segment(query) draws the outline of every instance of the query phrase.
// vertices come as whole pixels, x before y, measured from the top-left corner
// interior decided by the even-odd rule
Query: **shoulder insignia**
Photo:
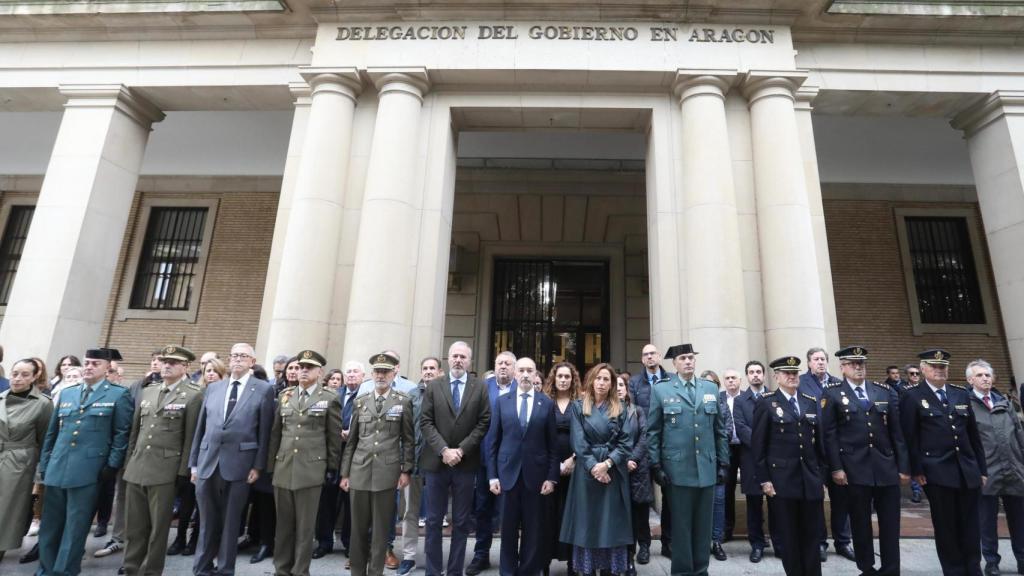
[[[395,389],[394,391],[399,398],[401,399],[405,399],[409,398],[409,394],[405,393],[405,392]]]
[[[805,393],[801,393],[801,396],[812,401],[817,402],[817,398],[812,395],[807,394]]]
[[[959,384],[949,383],[947,381],[947,385],[957,388],[964,391],[967,391],[967,388],[964,386]]]
[[[872,381],[873,384],[887,390],[891,390],[891,388],[888,384],[880,382],[874,382]]]
[[[357,394],[356,399],[358,399],[366,397],[372,394],[373,391],[371,390],[372,391],[368,391],[361,394]]]
[[[190,382],[186,383],[186,387],[192,390],[197,391],[202,391],[202,387],[199,385],[193,382],[189,381]]]
[[[825,384],[824,388],[828,389],[838,387],[842,385],[842,381],[830,381],[829,383]]]

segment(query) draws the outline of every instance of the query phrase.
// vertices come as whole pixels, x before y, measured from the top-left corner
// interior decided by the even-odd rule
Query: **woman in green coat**
[[[578,573],[590,575],[602,570],[620,575],[628,571],[627,546],[632,544],[631,507],[627,464],[631,450],[629,433],[625,425],[625,411],[615,392],[616,372],[610,365],[603,363],[592,368],[586,375],[581,399],[574,402],[570,437],[577,460],[576,472],[571,476],[568,498],[561,527],[560,540],[573,546],[573,568]]]
[[[28,359],[15,362],[10,375],[10,389],[0,393],[0,501],[6,506],[4,516],[9,520],[0,524],[0,560],[7,550],[20,548],[32,515],[32,489],[41,448],[53,409],[51,401],[32,384],[44,368],[34,361]]]

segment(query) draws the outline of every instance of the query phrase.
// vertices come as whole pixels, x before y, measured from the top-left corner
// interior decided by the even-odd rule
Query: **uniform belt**
[[[19,449],[29,449],[37,447],[36,442],[6,442],[0,441],[0,451],[12,450]]]

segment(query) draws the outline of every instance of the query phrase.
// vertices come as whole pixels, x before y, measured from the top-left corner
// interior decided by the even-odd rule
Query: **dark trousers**
[[[247,530],[249,537],[260,545],[274,549],[276,526],[276,509],[275,507],[274,494],[251,489],[249,499],[251,506],[248,519]]]
[[[96,505],[96,521],[97,525],[104,526],[108,525],[111,520],[116,491],[117,480],[114,476],[107,480],[100,480]]]
[[[350,550],[351,528],[351,501],[349,492],[339,491],[339,502],[338,507],[341,523],[341,529],[340,538],[343,550]]]
[[[663,550],[667,547],[671,550],[672,534],[672,518],[671,509],[672,511],[671,494],[672,490],[663,488],[662,491],[662,503],[661,508],[662,512],[660,516],[661,536],[661,543]]]
[[[978,509],[980,493],[980,489],[955,488],[935,485],[928,482],[923,488],[928,498],[937,551],[943,574],[947,576],[972,576],[981,574],[980,563],[980,537]]]
[[[763,550],[766,545],[766,540],[764,530],[764,496],[760,494],[745,494],[746,502],[746,513],[748,540],[752,549],[759,549]],[[773,530],[772,534],[773,544],[778,551],[777,536]]]
[[[448,576],[462,576],[465,562],[466,542],[468,535],[468,526],[473,506],[473,499],[464,496],[473,493],[476,479],[476,471],[461,471],[442,465],[440,470],[426,473],[426,491],[428,502],[425,537],[426,576],[439,576],[444,573]],[[452,502],[451,535],[447,568],[443,568],[442,523],[448,506],[449,494],[453,495]]]
[[[339,495],[341,491],[337,483],[331,482],[325,482],[321,488],[317,513],[315,538],[319,546],[329,550],[333,550],[335,528],[337,521],[341,503]]]
[[[240,531],[242,516],[251,486],[244,479],[232,482],[222,478],[218,467],[208,479],[198,479],[196,486],[196,495],[202,521],[198,547],[193,566],[193,573],[197,576],[209,576],[214,574],[213,565],[216,558],[217,575],[233,575],[237,551],[237,536]]]
[[[638,543],[649,546],[651,542],[650,519],[649,520],[650,510],[650,503],[645,503],[631,502],[631,515],[634,540],[634,544]]]
[[[857,566],[862,572],[896,576],[900,573],[900,553],[899,549],[900,527],[900,505],[901,495],[899,485],[885,486],[860,486],[851,484],[847,488],[853,544]],[[881,562],[878,572],[874,571],[874,559],[872,509],[878,514],[879,542]]]
[[[476,476],[474,502],[475,534],[474,559],[487,559],[493,538],[495,519],[498,514],[498,501],[500,497],[490,492],[488,475],[485,467],[481,467]]]
[[[527,490],[520,478],[510,490],[503,490],[503,508],[501,520],[500,576],[536,576],[546,564],[546,560],[542,543],[544,516],[545,497],[540,494],[539,488],[535,490]]]
[[[782,536],[784,541],[794,545],[786,546],[780,552],[777,548],[775,553],[781,556],[784,569],[787,576],[821,576],[820,552],[816,546],[797,544],[814,542],[820,528],[820,519],[823,514],[823,500],[808,500],[776,497],[769,498],[769,504],[775,527],[772,532],[773,542],[778,531]]]
[[[1002,500],[1011,541],[1011,547],[1018,566],[1024,567],[1024,497],[1003,495],[1004,496],[991,496],[981,495],[979,505],[979,515],[982,555],[986,562],[990,564],[998,564],[1001,558],[998,552],[997,518],[999,499]]]
[[[58,574],[62,575],[75,576],[81,571],[80,566],[96,503],[99,484],[95,483],[73,488],[46,487],[38,542],[39,550],[39,574],[44,575]]]
[[[707,573],[710,557],[714,489],[714,485],[706,487],[686,487],[673,485],[668,490],[672,493],[670,514],[679,528],[672,545],[671,574],[676,575],[695,575]]]
[[[826,484],[830,501],[830,522],[832,539],[835,547],[850,544],[852,540],[850,522],[848,498],[846,486],[839,486],[829,479]],[[819,524],[821,547],[827,547],[828,534],[826,530],[824,514],[822,513]]]
[[[725,485],[725,519],[724,530],[726,539],[731,538],[734,531],[736,511],[735,513],[736,490],[738,482],[738,477],[740,454],[742,448],[742,444],[730,444],[730,453],[729,468],[727,478]]]
[[[187,532],[196,508],[196,498],[195,487],[187,477],[178,477],[176,481],[176,495],[179,500],[177,532],[175,541],[181,545],[185,545],[187,541]],[[199,530],[199,520],[197,515],[196,521],[196,525],[193,531],[193,540],[195,540],[195,536]]]

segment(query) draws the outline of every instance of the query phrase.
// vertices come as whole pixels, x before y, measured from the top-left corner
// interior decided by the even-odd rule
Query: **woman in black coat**
[[[545,525],[549,535],[543,539],[550,545],[547,564],[552,560],[568,561],[568,575],[575,575],[572,563],[572,546],[559,541],[559,535],[570,483],[570,478],[575,468],[576,461],[570,439],[572,403],[579,398],[581,383],[579,375],[575,367],[567,362],[559,362],[552,367],[544,383],[542,392],[555,402],[556,434],[556,446],[557,456],[560,463],[560,477],[554,493],[547,497],[548,505],[548,520]],[[544,568],[544,574],[548,574],[548,569]]]
[[[629,547],[627,576],[636,576],[636,571],[634,562],[637,545],[649,549],[651,541],[649,519],[650,505],[653,500],[646,435],[646,413],[632,402],[628,386],[628,379],[619,376],[617,387],[617,394],[626,407],[627,425],[633,450],[628,462],[631,503],[631,513],[634,543]]]

